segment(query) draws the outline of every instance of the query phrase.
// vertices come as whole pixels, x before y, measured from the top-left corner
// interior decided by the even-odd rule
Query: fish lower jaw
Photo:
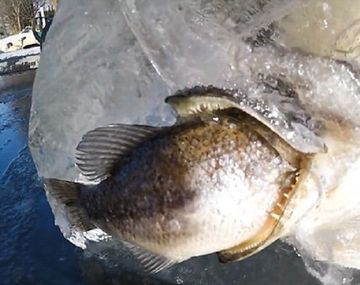
[[[226,249],[219,254],[220,261],[224,263],[242,260],[255,254],[264,248],[269,245],[277,239],[274,235],[275,230],[278,225],[284,211],[286,204],[284,200],[287,200],[290,194],[286,192],[283,192],[285,198],[279,200],[274,207],[273,211],[269,213],[269,215],[264,225],[260,228],[258,232],[250,238],[230,248]]]

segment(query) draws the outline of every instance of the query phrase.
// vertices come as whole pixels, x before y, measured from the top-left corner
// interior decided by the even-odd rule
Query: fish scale
[[[102,128],[95,129],[84,136],[77,149],[78,166],[89,179],[102,179],[99,184],[92,186],[52,180],[50,190],[58,198],[72,208],[73,221],[84,228],[97,227],[116,238],[123,240],[148,270],[155,272],[192,257],[217,252],[220,260],[225,262],[238,260],[255,253],[267,244],[279,221],[295,188],[296,180],[302,162],[308,160],[307,156],[294,149],[270,129],[249,115],[233,108],[228,110],[208,111],[204,114],[193,114],[172,127],[158,128],[144,126],[115,124]]]

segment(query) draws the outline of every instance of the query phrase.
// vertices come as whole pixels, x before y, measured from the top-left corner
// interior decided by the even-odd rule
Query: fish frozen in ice
[[[209,91],[183,98],[176,95],[167,99],[180,116],[177,125],[162,128],[139,125],[115,124],[98,128],[87,133],[77,147],[77,165],[88,179],[102,181],[94,186],[51,179],[46,181],[49,193],[69,207],[70,220],[84,231],[97,227],[114,237],[123,240],[149,271],[155,272],[193,257],[217,252],[221,262],[240,260],[255,253],[274,241],[273,233],[278,227],[282,216],[302,176],[302,169],[306,168],[312,154],[303,152],[295,148],[269,126],[247,112],[246,106],[229,105],[227,101]],[[188,99],[209,96],[204,102],[211,102],[210,98],[216,99],[216,107],[208,105],[197,106]]]

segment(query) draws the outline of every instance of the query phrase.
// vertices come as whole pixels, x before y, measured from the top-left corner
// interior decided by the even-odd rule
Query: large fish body
[[[85,175],[92,179],[104,179],[100,184],[89,186],[54,180],[48,180],[48,189],[58,198],[73,209],[74,220],[85,229],[95,226],[109,234],[133,245],[148,270],[157,271],[175,263],[180,262],[195,256],[218,252],[223,261],[236,260],[248,254],[265,241],[275,228],[286,204],[303,157],[279,138],[275,140],[265,134],[272,132],[242,112],[236,116],[224,113],[203,117],[196,117],[175,126],[161,129],[142,126],[112,125],[89,132],[78,146],[78,165]]]

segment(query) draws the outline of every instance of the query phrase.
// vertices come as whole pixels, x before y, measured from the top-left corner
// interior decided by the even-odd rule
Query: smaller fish
[[[255,118],[238,108],[229,107],[216,96],[216,109],[197,108],[177,96],[167,100],[179,113],[179,123],[171,127],[160,128],[138,125],[115,124],[93,130],[87,133],[77,147],[77,165],[89,180],[102,180],[96,185],[85,185],[52,179],[46,180],[47,190],[69,208],[70,220],[84,231],[97,227],[114,237],[124,241],[148,271],[156,272],[195,256],[217,253],[221,262],[240,260],[257,252],[274,241],[273,234],[297,186],[301,169],[309,162],[310,155],[296,150],[270,128]]]

